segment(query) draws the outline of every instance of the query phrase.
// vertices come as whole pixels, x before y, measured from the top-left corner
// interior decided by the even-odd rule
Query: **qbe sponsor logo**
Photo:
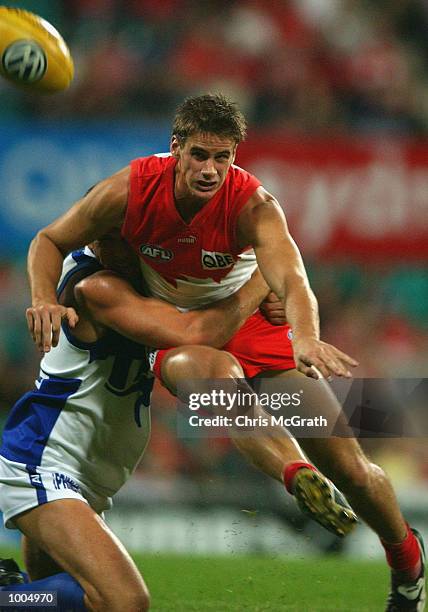
[[[202,248],[201,254],[201,258],[202,268],[207,270],[218,269],[223,269],[231,267],[234,265],[235,261],[232,254],[228,253],[223,253],[211,251],[207,251]]]

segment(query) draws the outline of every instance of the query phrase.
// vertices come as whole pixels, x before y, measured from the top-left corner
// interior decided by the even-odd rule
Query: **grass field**
[[[383,611],[388,587],[388,573],[383,563],[350,561],[339,558],[323,558],[308,560],[246,556],[214,557],[200,557],[156,555],[139,555],[134,557],[149,587],[152,597],[152,612],[279,612],[283,611],[312,612],[377,612]],[[18,556],[11,551],[0,550],[0,556]]]

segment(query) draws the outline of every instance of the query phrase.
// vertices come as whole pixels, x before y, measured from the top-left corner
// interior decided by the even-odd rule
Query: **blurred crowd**
[[[31,99],[2,84],[2,101],[4,112],[26,116],[97,119],[109,117],[168,120],[185,94],[222,90],[238,101],[247,114],[251,126],[312,132],[351,130],[419,135],[428,133],[428,6],[424,0],[262,0],[129,0],[125,2],[118,0],[19,0],[13,4],[43,15],[61,31],[69,44],[76,64],[75,82],[69,91],[61,96]]]

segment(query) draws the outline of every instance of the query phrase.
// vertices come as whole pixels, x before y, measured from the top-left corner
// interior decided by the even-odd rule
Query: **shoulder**
[[[131,172],[131,176],[140,178],[141,177],[157,174],[162,174],[166,169],[175,164],[175,160],[170,153],[161,153],[144,157],[140,157],[133,160],[130,165]]]
[[[74,296],[78,306],[105,306],[110,305],[120,299],[120,294],[117,290],[122,290],[127,284],[119,275],[112,271],[108,270],[102,270],[81,279],[73,286]]]
[[[111,227],[116,227],[120,225],[125,213],[128,197],[130,173],[130,166],[127,166],[116,173],[98,183],[92,188],[88,192],[81,201],[85,208],[85,211],[94,222],[103,220],[103,225],[107,225]]]
[[[94,255],[90,246],[83,249],[79,249],[72,252],[65,258],[61,278],[57,290],[58,302],[63,306],[76,308],[77,305],[75,297],[75,286],[85,279],[97,273],[103,269],[99,259]]]
[[[92,312],[92,301],[96,300],[97,290],[100,280],[107,271],[95,271],[89,274],[87,269],[83,268],[75,272],[66,283],[59,297],[59,302],[64,305],[73,307],[78,311],[79,317],[78,321],[74,329],[70,332],[73,337],[79,341],[92,343],[95,342],[105,334],[106,330],[103,326],[98,323]],[[103,300],[102,294],[99,299]],[[107,301],[106,296],[103,301]]]
[[[128,192],[129,188],[129,183],[131,172],[131,167],[132,166],[128,165],[104,181],[106,190],[106,195],[108,195],[109,199],[114,200],[121,202],[126,202]]]
[[[262,215],[276,214],[283,210],[275,197],[260,185],[254,192],[248,200],[242,211],[241,216],[247,215],[251,217]]]
[[[255,191],[245,204],[238,218],[237,229],[238,240],[240,245],[255,244],[258,235],[262,232],[266,234],[280,227],[286,227],[285,215],[280,205],[274,196],[260,186]]]
[[[131,165],[127,165],[119,171],[97,183],[94,187],[89,190],[87,195],[91,195],[96,191],[103,190],[110,193],[110,195],[116,194],[119,195],[124,194],[127,192],[131,170]]]
[[[261,185],[260,181],[253,175],[233,163],[229,170],[226,182],[224,189],[224,193],[226,197],[225,204],[229,221],[233,229],[234,234],[236,234],[236,224],[243,209],[247,206],[248,202]]]
[[[245,190],[250,187],[256,188],[262,184],[254,175],[237,165],[236,164],[232,164],[229,171],[229,179],[237,190]]]

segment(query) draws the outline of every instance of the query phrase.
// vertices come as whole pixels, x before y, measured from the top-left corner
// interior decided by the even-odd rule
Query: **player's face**
[[[193,197],[199,200],[210,200],[224,183],[229,169],[234,160],[237,146],[234,139],[209,133],[199,133],[188,137],[182,147],[173,136],[171,146],[171,152],[177,159],[175,187],[175,194],[177,198]]]

